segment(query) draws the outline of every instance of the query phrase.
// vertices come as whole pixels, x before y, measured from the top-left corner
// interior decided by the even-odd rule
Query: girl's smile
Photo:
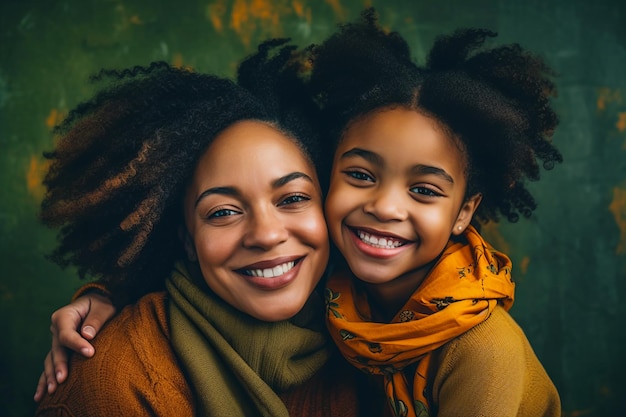
[[[392,285],[396,296],[408,297],[419,285],[436,259],[444,249],[452,234],[460,234],[469,223],[480,198],[465,199],[466,171],[466,158],[457,140],[441,128],[436,120],[417,111],[403,108],[382,109],[358,119],[348,127],[339,143],[335,154],[328,197],[326,201],[326,216],[331,237],[357,278],[382,290],[385,285]]]
[[[368,256],[377,257],[382,259],[389,258],[397,255],[403,251],[408,249],[411,242],[395,235],[367,228],[360,228],[358,229],[345,226],[351,231],[354,238],[354,245]]]

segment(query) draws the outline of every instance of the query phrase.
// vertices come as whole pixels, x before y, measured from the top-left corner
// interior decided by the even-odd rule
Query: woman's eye
[[[295,195],[291,195],[280,201],[279,206],[281,206],[300,203],[301,202],[310,200],[310,197],[307,196],[302,194],[293,194]]]
[[[410,190],[412,193],[430,197],[436,197],[441,196],[441,194],[435,191],[430,188],[422,186],[415,186],[417,187],[412,187]]]
[[[210,219],[215,219],[239,214],[239,212],[231,209],[221,209],[213,211],[209,214],[207,218]]]
[[[374,178],[366,173],[365,173],[361,171],[345,171],[346,175],[357,180],[362,181],[374,182]]]

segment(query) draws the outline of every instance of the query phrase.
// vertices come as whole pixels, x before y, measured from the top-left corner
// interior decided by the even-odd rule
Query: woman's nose
[[[288,236],[287,228],[279,216],[271,208],[264,210],[259,210],[252,214],[252,218],[248,225],[243,241],[244,246],[250,248],[259,248],[267,250],[287,240]]]

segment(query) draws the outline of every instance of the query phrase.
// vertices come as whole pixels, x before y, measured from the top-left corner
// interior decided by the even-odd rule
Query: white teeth
[[[261,270],[262,269],[246,270],[244,272],[245,274],[251,276],[256,277],[271,278],[279,276],[284,274],[291,270],[295,266],[295,262],[291,261],[277,266],[273,268],[268,268]]]
[[[362,231],[358,231],[357,233],[360,239],[364,242],[371,246],[382,248],[391,249],[396,248],[402,245],[400,241],[389,238],[378,238]]]

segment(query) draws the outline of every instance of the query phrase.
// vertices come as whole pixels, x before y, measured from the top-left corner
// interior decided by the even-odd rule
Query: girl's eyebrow
[[[360,148],[353,148],[341,154],[340,159],[344,159],[354,157],[360,157],[375,165],[380,166],[384,166],[384,161],[381,156],[374,152]],[[411,168],[412,175],[435,175],[440,177],[446,181],[454,184],[453,178],[443,169],[428,165],[418,164]]]
[[[360,157],[375,165],[379,166],[383,166],[384,164],[383,158],[379,155],[371,151],[360,148],[353,148],[341,154],[340,159],[344,159],[354,157]]]
[[[453,178],[444,170],[440,168],[427,165],[419,164],[412,167],[411,172],[416,175],[435,175],[452,184],[454,184]]]
[[[236,187],[228,186],[222,186],[220,187],[216,187],[210,188],[202,192],[195,201],[194,207],[196,207],[202,199],[210,195],[218,194],[232,196],[240,196],[240,193]],[[288,174],[272,181],[271,186],[273,190],[281,187],[288,183],[297,179],[303,179],[313,184],[315,183],[310,176],[302,172],[297,171]]]

